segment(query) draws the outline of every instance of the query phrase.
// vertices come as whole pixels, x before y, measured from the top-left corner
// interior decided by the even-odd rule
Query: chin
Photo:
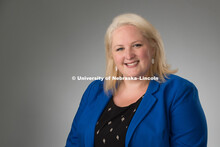
[[[128,77],[139,77],[141,75],[137,74],[126,74],[123,76]]]

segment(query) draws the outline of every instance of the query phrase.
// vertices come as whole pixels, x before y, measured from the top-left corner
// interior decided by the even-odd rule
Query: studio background
[[[73,81],[71,76],[104,76],[105,68],[104,33],[114,17],[122,13],[131,12],[136,13],[142,16],[152,23],[159,31],[164,42],[167,61],[172,65],[173,69],[178,68],[179,72],[177,74],[193,82],[197,87],[199,91],[200,100],[206,115],[208,126],[208,147],[218,147],[220,144],[219,135],[220,129],[219,106],[220,102],[219,95],[220,90],[219,86],[220,78],[219,60],[220,50],[220,8],[220,1],[216,0],[145,0],[117,0],[115,1],[105,0],[20,0],[0,0],[0,76],[1,80],[0,95],[0,147],[59,147],[64,146],[75,114],[83,92],[91,81]]]

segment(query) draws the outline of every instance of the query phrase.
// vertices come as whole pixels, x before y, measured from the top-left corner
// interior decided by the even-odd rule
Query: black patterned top
[[[104,110],[98,121],[96,125],[95,132],[95,138],[94,143],[95,147],[124,147],[125,145],[125,139],[127,130],[131,120],[133,116],[137,109],[137,108],[141,101],[143,96],[138,100],[138,101],[128,106],[124,107],[119,107],[115,105],[112,98],[111,99]]]

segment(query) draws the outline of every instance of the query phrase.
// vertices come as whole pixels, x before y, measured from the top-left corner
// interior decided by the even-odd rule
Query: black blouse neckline
[[[118,147],[124,147],[125,145],[125,139],[127,131],[128,128],[131,120],[132,120],[133,116],[138,108],[139,105],[143,97],[143,96],[140,98],[135,102],[129,105],[124,107],[120,107],[115,104],[112,97],[109,101],[107,105],[103,111],[98,121],[97,122],[95,129],[95,135],[94,146],[97,147],[113,147],[111,146]]]
[[[131,106],[136,104],[137,102],[138,104],[138,101],[142,100],[143,96],[144,98],[144,95],[138,99],[133,103],[132,103],[127,106],[120,106],[116,105],[113,99],[113,97],[110,99],[112,100],[110,100],[113,106],[120,109],[125,109],[131,107]]]

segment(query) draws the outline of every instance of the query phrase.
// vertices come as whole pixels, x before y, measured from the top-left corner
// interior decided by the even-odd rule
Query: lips
[[[137,65],[139,62],[140,61],[132,61],[134,62],[125,63],[125,65],[129,67],[133,67]]]

